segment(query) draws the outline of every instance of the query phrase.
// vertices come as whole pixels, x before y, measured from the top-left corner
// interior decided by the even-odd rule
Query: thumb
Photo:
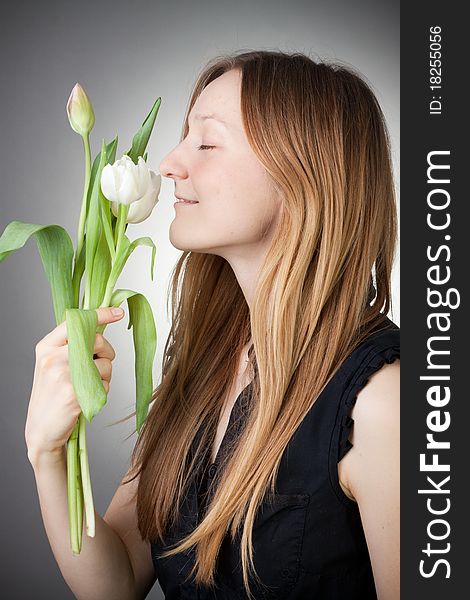
[[[67,327],[65,319],[63,322],[58,325],[48,334],[41,340],[47,346],[61,346],[66,345],[68,341],[67,334]],[[102,307],[95,309],[97,313],[97,325],[105,324],[118,321],[123,317],[125,313],[123,309],[118,307]],[[116,311],[116,315],[114,311]]]
[[[116,321],[122,318],[125,314],[123,309],[119,307],[101,307],[96,309],[97,315],[97,325],[101,325]]]

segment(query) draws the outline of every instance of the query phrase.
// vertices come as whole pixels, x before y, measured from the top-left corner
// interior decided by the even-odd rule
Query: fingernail
[[[112,314],[116,316],[121,316],[123,313],[124,312],[123,309],[116,307],[117,308],[112,308]]]

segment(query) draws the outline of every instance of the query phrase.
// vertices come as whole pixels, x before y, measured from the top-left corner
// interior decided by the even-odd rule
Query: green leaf
[[[87,213],[86,224],[86,276],[90,296],[86,308],[96,308],[99,304],[95,306],[92,304],[90,298],[96,286],[101,287],[100,277],[103,272],[99,269],[94,273],[94,267],[101,264],[99,258],[94,256],[103,248],[100,244],[100,239],[103,228],[101,218],[99,194],[101,173],[103,168],[106,163],[106,145],[103,139],[100,160],[95,176]],[[109,253],[107,246],[105,252]]]
[[[111,256],[114,256],[115,251],[113,239],[113,232],[115,229],[115,224],[117,220],[112,213],[111,208],[111,204],[104,196],[101,189],[101,184],[98,186],[99,210],[109,250]],[[117,147],[118,135],[106,146],[106,164],[111,164],[115,162],[116,151]],[[101,151],[96,157],[93,164],[90,188],[94,186],[95,181],[101,157]]]
[[[142,237],[133,241],[130,245],[129,252],[128,256],[133,252],[136,247],[140,245],[144,245],[152,247],[151,270],[151,279],[153,282],[154,274],[154,265],[156,250],[155,244],[150,237]]]
[[[65,309],[74,307],[74,297],[72,285],[72,263],[74,251],[72,242],[69,235],[65,229],[58,225],[48,225],[32,224],[19,221],[13,221],[8,224],[0,238],[0,263],[13,252],[23,247],[32,235],[36,235],[36,242],[48,281],[50,285],[56,324],[63,322]]]
[[[101,185],[98,188],[100,198],[100,202],[102,209],[102,215],[105,219],[106,224],[108,225],[112,231],[112,220],[111,203],[103,196],[101,189]],[[111,164],[115,162],[115,158],[117,146],[118,137],[116,136],[106,147],[106,164]],[[96,170],[97,172],[101,155],[101,151],[97,156],[95,160],[97,163]]]
[[[106,147],[106,155],[110,164],[114,163],[116,154],[118,139],[118,135],[116,135],[116,136]]]
[[[137,246],[141,245],[152,246],[151,272],[151,278],[153,282],[154,270],[154,265],[156,248],[151,238],[147,237],[138,238],[131,243],[127,237],[124,234],[121,241],[121,247],[119,253],[116,255],[114,264],[109,278],[114,286],[128,259]]]
[[[72,282],[73,294],[74,300],[73,307],[79,307],[80,299],[80,285],[81,279],[85,269],[86,233],[84,236],[84,243],[81,249],[80,255],[73,271]]]
[[[102,382],[100,373],[93,359],[94,340],[96,335],[98,315],[95,309],[84,309],[72,308],[65,311],[68,345],[68,359],[72,383],[78,402],[85,417],[90,422],[101,411],[107,400],[107,395]]]
[[[97,173],[101,158],[102,153],[100,149],[100,152],[96,156],[93,162],[90,176],[90,180],[87,197],[87,216],[89,207],[91,194],[93,189]],[[112,164],[115,160],[116,151],[117,147],[118,137],[117,135],[110,143],[106,145],[106,152],[107,162]]]
[[[113,264],[110,276],[108,279],[112,281],[112,288],[115,285],[120,274],[121,273],[130,254],[130,248],[131,244],[127,236],[123,235],[121,241],[120,251],[116,254],[114,264]]]
[[[153,376],[152,371],[157,343],[157,337],[155,324],[151,307],[144,295],[127,289],[117,289],[112,296],[110,306],[119,306],[127,298],[129,313],[129,320],[128,329],[133,328],[133,337],[135,353],[136,408],[136,431],[139,432],[148,414],[148,409],[153,393]]]
[[[99,191],[99,195],[100,213],[104,232],[110,255],[114,258],[115,252],[114,238],[113,229],[113,225],[111,219],[112,212],[111,211],[111,204],[104,196],[100,187]]]
[[[86,232],[84,232],[84,243],[79,257],[74,269],[72,281],[73,281],[74,302],[73,306],[78,307],[80,302],[79,298],[81,279],[85,270],[86,242]],[[96,156],[93,162],[91,170],[86,202],[86,214],[88,219],[89,212],[90,201],[95,185],[96,177],[102,155],[101,150]],[[105,200],[107,206],[101,207],[101,197],[103,197],[99,186],[100,204],[100,214],[103,218],[103,224],[106,228],[109,223],[112,232],[113,225],[110,213],[110,206],[109,201]],[[106,145],[106,162],[114,162],[117,148],[118,137],[117,135],[110,143]]]
[[[139,156],[143,156],[145,150],[149,140],[161,102],[161,96],[155,102],[152,108],[147,116],[138,132],[134,135],[131,149],[126,154],[137,164]]]
[[[90,292],[89,303],[89,308],[96,308],[100,306],[104,298],[107,282],[112,268],[111,256],[104,231],[102,228],[99,242],[95,253],[92,271],[93,280]]]

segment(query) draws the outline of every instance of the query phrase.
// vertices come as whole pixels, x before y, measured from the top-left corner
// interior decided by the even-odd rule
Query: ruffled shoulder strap
[[[330,446],[330,473],[333,486],[341,498],[352,503],[350,499],[346,497],[339,483],[337,464],[353,445],[348,439],[355,420],[350,415],[352,408],[356,402],[358,393],[368,382],[371,376],[382,367],[385,363],[389,364],[400,358],[400,330],[394,323],[390,321],[391,326],[372,334],[351,354],[347,361],[347,365],[342,384],[342,391],[339,403],[337,416]]]
[[[355,421],[350,414],[352,408],[356,402],[358,394],[367,383],[372,375],[387,363],[389,364],[400,358],[400,328],[389,320],[389,325],[385,328],[371,334],[348,358],[345,373],[343,370],[342,389],[335,425],[331,439],[329,459],[330,480],[339,498],[349,506],[358,506],[355,502],[348,498],[340,486],[338,472],[338,463],[353,445],[348,439]]]
[[[369,354],[368,359],[365,365],[346,391],[341,403],[341,429],[339,438],[337,463],[341,460],[348,450],[352,447],[352,443],[348,439],[354,420],[350,415],[351,410],[355,403],[359,392],[368,382],[371,376],[382,367],[385,363],[389,364],[400,358],[400,350],[399,341],[397,344],[392,346],[377,349],[377,351]]]

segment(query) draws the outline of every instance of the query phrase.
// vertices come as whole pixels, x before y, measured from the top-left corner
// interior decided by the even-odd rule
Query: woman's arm
[[[43,521],[50,545],[63,577],[77,599],[90,600],[138,600],[145,598],[155,579],[149,548],[141,541],[136,528],[135,509],[126,502],[130,489],[119,487],[108,509],[104,519],[95,511],[96,532],[93,538],[88,537],[83,529],[81,554],[74,556],[70,548],[67,497],[67,478],[65,449],[52,453],[28,453],[34,471]]]
[[[121,483],[109,505],[103,518],[118,535],[125,545],[131,562],[134,575],[136,598],[146,598],[156,580],[156,575],[151,555],[150,543],[142,539],[138,526],[135,495],[138,485],[139,475],[130,482],[126,484]],[[130,468],[123,479],[127,479],[130,472]]]
[[[47,536],[56,561],[67,584],[78,600],[104,600],[108,598],[127,600],[137,599],[133,571],[125,545],[117,533],[95,511],[96,529],[94,538],[88,537],[83,529],[82,546],[80,554],[74,556],[70,547],[67,492],[66,451],[60,452],[44,453],[40,455],[29,455],[36,481],[42,516]]]
[[[340,477],[358,504],[371,560],[377,593],[379,600],[398,600],[400,596],[399,582],[400,576],[400,511],[399,507],[400,495],[400,361],[396,360],[392,363],[386,364],[371,376],[365,387],[358,393],[356,402],[351,413],[354,423],[351,440],[353,446],[340,462]]]

